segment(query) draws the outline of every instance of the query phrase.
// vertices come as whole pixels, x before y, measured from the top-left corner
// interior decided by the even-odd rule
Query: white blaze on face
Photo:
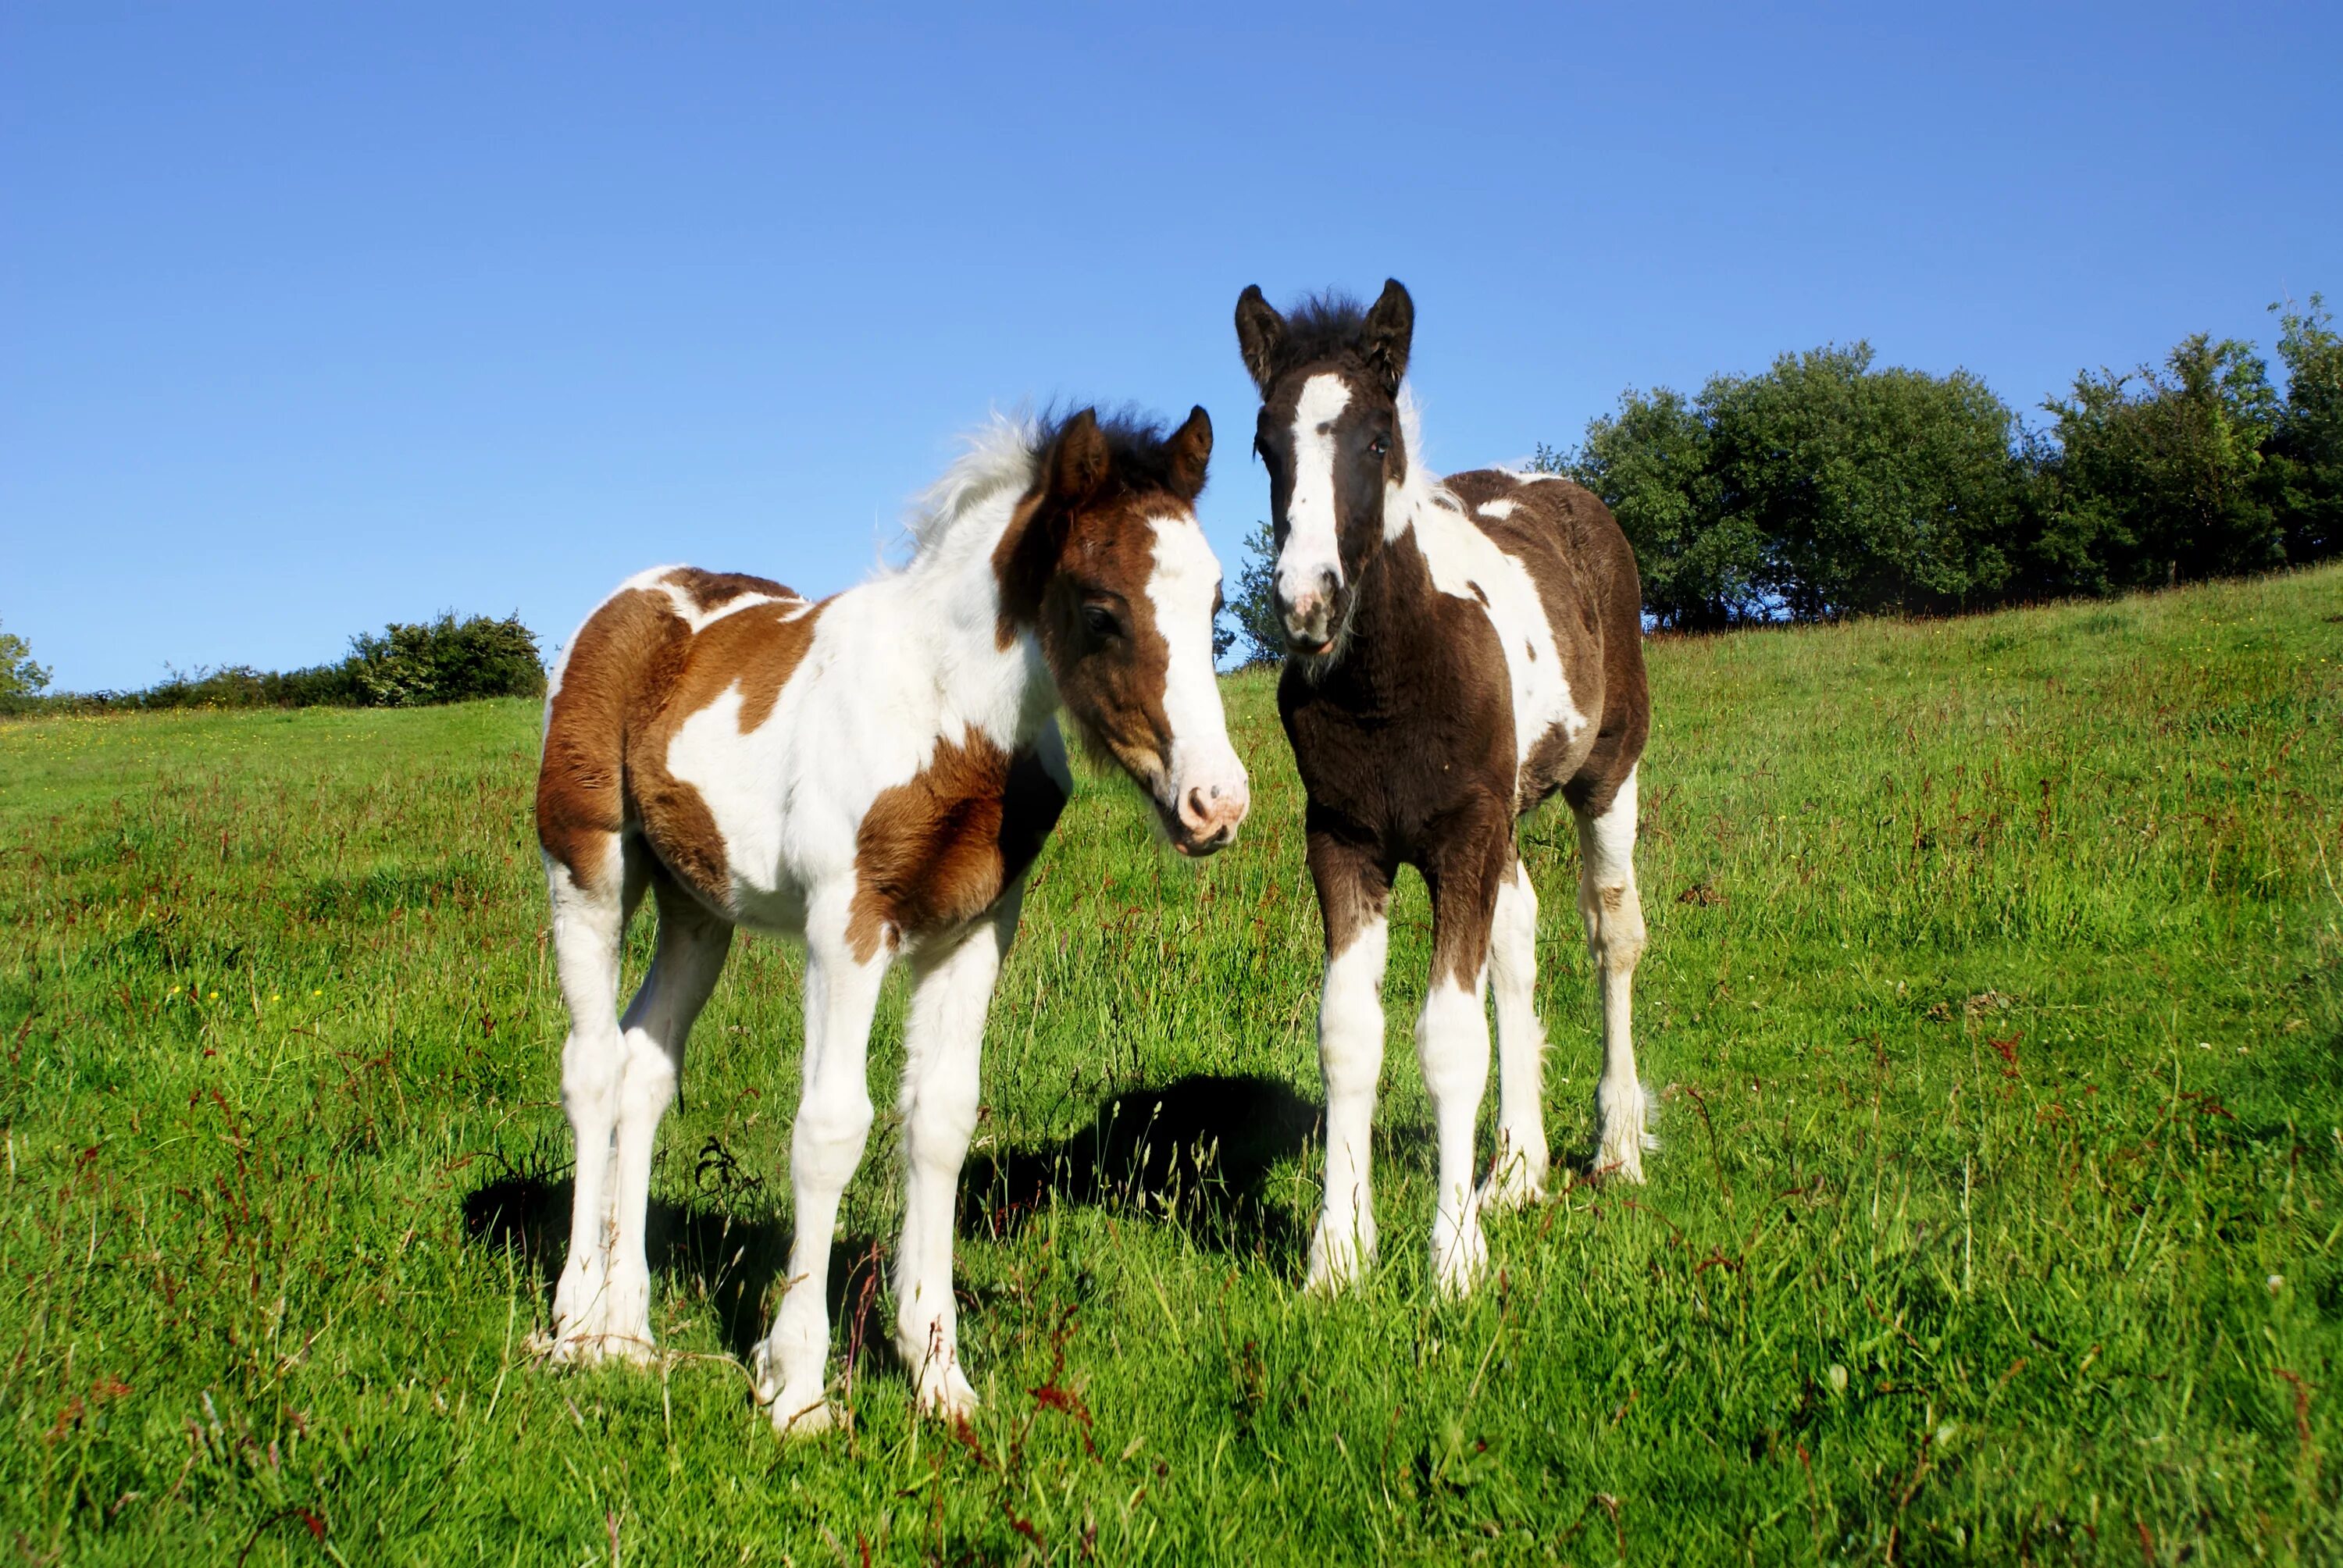
[[[1338,543],[1333,467],[1336,454],[1332,427],[1351,401],[1350,389],[1341,376],[1329,373],[1310,377],[1298,399],[1292,430],[1293,477],[1286,514],[1288,535],[1278,559],[1278,593],[1295,617],[1306,619],[1325,580],[1340,588],[1343,579]]]
[[[1182,828],[1200,841],[1232,839],[1249,804],[1247,777],[1226,734],[1224,715],[1211,648],[1213,614],[1221,586],[1221,568],[1196,522],[1187,518],[1152,518],[1154,567],[1146,589],[1158,630],[1168,648],[1162,708],[1171,735],[1168,785],[1171,805]]]

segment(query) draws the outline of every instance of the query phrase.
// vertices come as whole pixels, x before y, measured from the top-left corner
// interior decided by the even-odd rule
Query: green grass
[[[1428,958],[1425,904],[1413,878],[1395,904],[1379,1202],[1386,1253],[1359,1293],[1328,1303],[1295,1292],[1312,1199],[1317,918],[1301,862],[1300,798],[1263,678],[1231,682],[1231,717],[1258,801],[1241,847],[1196,870],[1156,850],[1126,789],[1088,781],[1046,853],[994,1010],[960,1278],[965,1348],[987,1404],[965,1439],[919,1421],[872,1329],[886,1307],[870,1257],[898,1209],[886,1114],[842,1214],[840,1369],[853,1431],[806,1444],[777,1442],[736,1363],[779,1270],[799,1032],[797,956],[780,943],[743,943],[699,1030],[654,1182],[661,1369],[553,1374],[531,1358],[567,1203],[555,995],[528,809],[538,719],[531,706],[43,720],[0,727],[0,1548],[35,1562],[588,1563],[684,1563],[1019,1562],[2336,1561],[2343,1553],[2343,574],[2331,570],[2106,606],[1657,643],[1641,871],[1653,937],[1638,986],[1644,1074],[1665,1089],[1647,1189],[1574,1182],[1542,1209],[1493,1224],[1489,1287],[1446,1305],[1427,1281],[1428,1121],[1407,1038]],[[1541,888],[1551,1129],[1564,1153],[1589,1139],[1597,1012],[1573,911],[1566,816],[1527,832]],[[889,1104],[900,1060],[900,984],[874,1039],[874,1095]],[[1127,1130],[1167,1088],[1141,1161]],[[1165,1151],[1219,1138],[1204,1171]]]

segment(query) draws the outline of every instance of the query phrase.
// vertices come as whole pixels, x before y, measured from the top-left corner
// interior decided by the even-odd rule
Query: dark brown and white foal
[[[1241,352],[1263,399],[1255,445],[1271,479],[1278,603],[1291,650],[1280,688],[1280,709],[1307,793],[1307,849],[1328,943],[1319,1034],[1328,1102],[1325,1204],[1310,1251],[1309,1284],[1328,1291],[1349,1281],[1375,1251],[1368,1139],[1383,1055],[1386,900],[1398,866],[1416,866],[1433,903],[1433,975],[1415,1040],[1437,1126],[1439,1191],[1430,1245],[1435,1275],[1449,1291],[1468,1289],[1486,1261],[1479,1211],[1534,1200],[1549,1166],[1542,1112],[1542,1031],[1534,1006],[1538,899],[1515,849],[1516,822],[1558,789],[1576,815],[1582,859],[1578,903],[1601,981],[1605,1046],[1596,1167],[1640,1181],[1646,1109],[1630,1039],[1631,978],[1646,938],[1634,871],[1637,764],[1648,730],[1639,578],[1631,548],[1608,510],[1589,491],[1550,476],[1483,469],[1439,478],[1421,466],[1412,400],[1403,387],[1414,322],[1410,296],[1393,280],[1371,309],[1325,297],[1282,316],[1251,286],[1235,309]],[[1495,985],[1501,1095],[1494,1164],[1476,1188],[1473,1139],[1490,1061],[1483,985]]]
[[[803,1085],[789,1161],[795,1215],[788,1287],[751,1368],[779,1430],[826,1427],[827,1272],[838,1205],[873,1119],[866,1081],[867,1039],[885,972],[900,957],[913,972],[901,1100],[907,1194],[896,1271],[897,1340],[925,1407],[958,1416],[975,1402],[958,1357],[950,1264],[955,1186],[978,1111],[980,1045],[989,999],[1017,924],[1024,877],[1071,788],[1056,712],[1147,791],[1174,847],[1202,856],[1231,843],[1247,807],[1247,778],[1226,736],[1210,645],[1221,572],[1192,512],[1212,447],[1210,422],[1200,407],[1174,435],[1100,421],[1087,409],[1054,428],[998,423],[928,496],[908,567],[815,604],[767,579],[669,567],[638,575],[593,613],[568,644],[549,699],[537,807],[563,994],[571,1017],[561,1088],[578,1151],[569,1252],[554,1299],[557,1356],[647,1358],[652,1345],[644,1228],[655,1131],[675,1091],[688,1032],[719,978],[735,926],[801,937],[807,949]],[[656,958],[623,1020],[615,1013],[621,934],[647,888],[659,910]]]

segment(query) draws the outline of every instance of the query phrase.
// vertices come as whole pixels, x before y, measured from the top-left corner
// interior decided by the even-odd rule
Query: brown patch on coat
[[[1164,704],[1171,653],[1147,589],[1154,569],[1155,534],[1151,520],[1169,510],[1151,496],[1129,496],[1083,512],[1069,528],[1061,569],[1042,597],[1038,629],[1041,644],[1058,678],[1061,700],[1085,749],[1143,780],[1168,766],[1172,731]],[[1119,647],[1101,648],[1082,620],[1086,605],[1101,602],[1111,608],[1121,628]]]
[[[1326,950],[1330,960],[1348,950],[1367,923],[1384,915],[1396,863],[1384,859],[1380,847],[1364,839],[1347,824],[1305,808],[1306,859],[1318,894],[1325,928]]]
[[[1012,755],[980,732],[971,731],[960,741],[940,740],[928,766],[912,779],[880,793],[858,829],[855,893],[850,906],[846,937],[858,961],[868,963],[884,948],[962,925],[984,913],[1031,864],[1062,810],[1067,796],[1031,749]]]
[[[598,888],[615,869],[611,854],[626,828],[637,827],[674,877],[716,910],[729,907],[727,847],[698,789],[669,773],[666,759],[677,729],[737,685],[742,689],[741,733],[765,721],[809,646],[820,611],[777,583],[739,574],[698,573],[698,579],[718,606],[749,592],[786,597],[784,602],[752,606],[715,620],[695,635],[667,592],[648,588],[622,591],[597,610],[575,638],[549,710],[536,809],[540,844],[582,887]],[[662,579],[706,607],[712,601],[670,572]]]
[[[809,648],[822,606],[794,600],[753,605],[709,622],[693,638],[683,666],[676,671],[672,690],[663,703],[663,715],[672,717],[668,729],[712,704],[736,685],[743,696],[737,730],[746,736],[769,719],[784,687]]]
[[[626,771],[627,736],[647,719],[657,697],[647,673],[669,659],[673,648],[690,635],[667,594],[635,588],[616,595],[597,609],[577,634],[564,661],[559,685],[550,699],[537,793],[536,819],[540,846],[583,889],[597,890],[614,873],[618,838],[628,819]]]
[[[688,566],[675,568],[662,576],[661,582],[689,595],[697,611],[705,614],[746,595],[760,595],[780,599],[799,599],[802,597],[785,586],[768,578],[742,573],[717,573]]]

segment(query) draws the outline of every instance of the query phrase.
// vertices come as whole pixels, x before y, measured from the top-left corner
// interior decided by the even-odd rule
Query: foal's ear
[[[1085,408],[1064,424],[1051,461],[1049,498],[1067,506],[1080,505],[1095,494],[1106,477],[1111,462],[1106,437],[1099,427],[1094,408]]]
[[[1257,284],[1244,289],[1236,305],[1235,324],[1243,362],[1261,392],[1265,396],[1278,366],[1287,337],[1287,326],[1283,317],[1269,305]]]
[[[1397,279],[1388,279],[1383,292],[1365,317],[1359,347],[1369,369],[1379,377],[1388,393],[1395,396],[1406,371],[1412,343],[1413,311],[1412,297]]]
[[[1210,418],[1202,406],[1195,406],[1188,418],[1167,442],[1172,491],[1184,501],[1192,502],[1204,486],[1213,438]]]

